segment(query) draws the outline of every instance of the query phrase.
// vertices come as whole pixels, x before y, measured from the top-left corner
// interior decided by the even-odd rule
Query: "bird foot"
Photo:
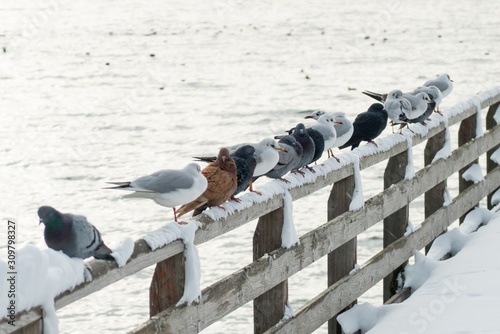
[[[251,192],[253,192],[259,195],[262,195],[262,193],[258,191],[254,190],[251,190]]]
[[[306,168],[313,173],[316,173],[314,169],[312,168],[314,167],[304,166]]]
[[[297,170],[292,171],[290,172],[295,174],[298,173],[302,175],[303,176],[305,176],[305,173],[301,171]]]
[[[187,225],[188,223],[184,221],[175,221],[180,225]]]
[[[332,154],[333,159],[334,157],[338,163],[340,163],[340,159],[333,155]]]
[[[280,178],[278,179],[286,183],[292,183],[288,180],[283,178]]]
[[[425,126],[426,125],[427,125],[425,121],[424,121],[420,122],[420,123]]]
[[[219,205],[217,205],[217,207],[225,211],[227,210],[223,207]]]
[[[443,116],[443,113],[437,109],[433,111],[437,113],[442,116]]]
[[[231,195],[230,200],[236,201],[235,202],[239,203],[242,201],[240,199],[233,196],[232,197]]]
[[[377,147],[378,149],[378,145],[373,141],[369,141],[369,143],[371,143]]]

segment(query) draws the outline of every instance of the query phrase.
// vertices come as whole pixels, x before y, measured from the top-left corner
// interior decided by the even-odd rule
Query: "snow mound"
[[[473,164],[462,174],[462,178],[466,180],[467,181],[471,181],[475,183],[475,184],[485,180],[484,179],[482,172],[481,166],[478,164]]]
[[[122,267],[125,265],[132,254],[134,250],[134,246],[135,246],[133,239],[129,237],[125,239],[121,245],[114,249],[111,255],[112,256],[114,257],[116,262],[117,262],[118,267]]]

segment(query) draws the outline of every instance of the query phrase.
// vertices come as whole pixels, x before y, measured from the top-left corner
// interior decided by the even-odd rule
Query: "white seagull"
[[[106,182],[117,186],[103,189],[115,189],[133,191],[131,194],[124,196],[124,198],[146,198],[151,199],[161,206],[169,207],[173,208],[175,221],[181,225],[186,223],[177,221],[177,215],[175,207],[189,203],[198,198],[207,188],[208,183],[206,178],[201,172],[201,167],[195,163],[191,163],[182,169],[178,170],[167,169],[156,172],[150,175],[144,176],[130,182]]]

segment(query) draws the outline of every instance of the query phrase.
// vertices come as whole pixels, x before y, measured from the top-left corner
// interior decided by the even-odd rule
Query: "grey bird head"
[[[308,135],[307,134],[307,133],[305,125],[303,123],[299,123],[295,128],[295,133],[299,134],[297,135],[301,137]]]
[[[61,215],[60,212],[49,206],[41,206],[38,210],[38,215],[40,219],[39,224],[43,223],[46,226],[51,224],[59,220]]]
[[[403,95],[402,91],[400,90],[392,90],[390,93],[389,91],[388,98],[390,97],[394,99],[398,99],[402,97]]]

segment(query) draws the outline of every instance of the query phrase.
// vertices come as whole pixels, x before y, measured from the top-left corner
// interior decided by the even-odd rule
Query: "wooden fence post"
[[[430,190],[425,193],[425,218],[429,217],[436,211],[443,206],[444,200],[444,193],[447,186],[447,179],[438,184]],[[424,152],[424,162],[425,166],[431,164],[437,152],[442,149],[445,142],[445,131],[441,132],[433,137],[428,139]],[[425,249],[426,253],[428,252],[432,244],[427,245]]]
[[[500,104],[500,102],[497,102],[497,103],[490,106],[486,117],[486,129],[490,129],[497,125],[496,120],[495,122],[494,116]],[[499,144],[492,149],[487,152],[487,173],[494,169],[498,165],[493,161],[491,160],[491,156],[496,150],[500,148]],[[491,205],[491,199],[493,195],[498,189],[498,187],[495,191],[488,195],[487,200],[487,205],[488,209],[490,209],[494,206]]]
[[[157,263],[150,287],[150,318],[171,306],[176,304],[183,295],[185,275],[185,260],[184,253],[180,253],[174,256]]]
[[[476,133],[477,115],[475,114],[467,118],[462,121],[459,129],[458,138],[458,145],[461,146],[465,144],[476,137]],[[477,158],[475,161],[461,169],[460,168],[459,175],[459,192],[461,193],[469,187],[474,184],[472,181],[467,181],[462,178],[463,173],[471,166],[478,163]],[[467,213],[460,218],[460,225],[463,221]]]
[[[254,333],[259,334],[264,332],[277,323],[283,318],[285,308],[288,298],[288,280],[285,280],[261,295],[254,300]],[[280,248],[282,243],[281,234],[282,234],[284,214],[283,207],[280,208],[260,217],[253,238],[253,260],[255,261],[267,253],[270,253],[276,249]]]
[[[405,206],[391,215],[384,219],[383,247],[385,248],[404,235],[407,229],[409,214],[409,206]],[[408,151],[403,152],[390,158],[384,173],[384,189],[405,179],[406,169],[408,162]],[[397,293],[398,285],[397,277],[407,264],[407,260],[392,273],[385,278],[384,277],[383,290],[383,299],[384,303]]]
[[[357,261],[357,238],[355,237],[332,252],[328,254],[328,286],[332,285],[350,272],[354,267]],[[354,190],[355,184],[353,175],[350,176],[335,183],[331,191],[328,201],[328,221],[348,211]],[[341,334],[341,328],[337,321],[337,316],[335,316],[328,321],[328,334]],[[342,312],[353,306],[356,302],[355,300],[351,305],[344,310]]]

